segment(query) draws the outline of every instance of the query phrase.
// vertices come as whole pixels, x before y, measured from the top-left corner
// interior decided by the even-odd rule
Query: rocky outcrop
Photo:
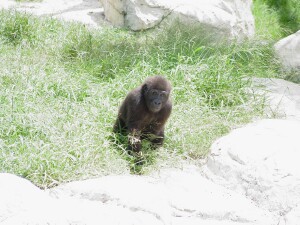
[[[225,37],[231,39],[242,39],[254,36],[254,19],[251,10],[252,0],[190,0],[186,1],[182,0],[175,0],[171,1],[167,0],[99,0],[46,0],[34,2],[17,2],[13,0],[0,1],[0,8],[8,9],[12,9],[37,15],[45,15],[69,21],[73,21],[80,22],[95,27],[112,24],[116,26],[125,26],[133,30],[145,30],[160,25],[166,25],[177,19],[185,24],[199,24],[211,32],[216,32],[219,37]],[[105,22],[104,17],[104,13],[106,18],[110,23]]]
[[[61,214],[62,205],[57,204],[58,202],[54,199],[50,197],[41,190],[35,186],[27,180],[10,174],[2,173],[0,176],[0,225],[14,225],[37,224],[41,225],[52,224],[67,224],[63,214]]]
[[[80,22],[89,25],[93,27],[97,27],[104,23],[103,9],[100,4],[98,0],[53,0],[31,1],[24,1],[6,0],[4,1],[0,1],[0,9],[11,9],[36,15],[41,16],[49,16],[67,21]]]
[[[176,17],[182,22],[190,24],[198,23],[218,31],[227,37],[236,38],[242,38],[254,36],[254,19],[251,10],[252,0],[188,0],[190,1],[178,0],[171,1],[165,0],[99,0],[103,3],[105,17],[113,24],[117,26],[126,26],[133,30],[143,30],[151,28],[165,21],[173,21]]]
[[[240,194],[253,201],[259,207],[274,213],[278,215],[278,224],[291,225],[296,225],[300,217],[299,203],[300,205],[300,172],[299,168],[300,148],[299,140],[300,126],[300,85],[280,79],[273,79],[257,78],[253,80],[255,94],[256,93],[264,94],[266,98],[266,110],[270,117],[274,116],[284,118],[282,119],[271,119],[263,120],[248,124],[244,127],[234,130],[214,143],[211,148],[211,153],[208,157],[207,163],[203,168],[203,175],[214,183]]]
[[[300,85],[298,84],[281,79],[277,79],[273,78],[274,79],[262,78],[254,78],[253,83],[254,93],[259,93],[264,95],[266,99],[265,111],[269,117],[273,117],[289,119],[298,120],[300,121]]]
[[[221,184],[229,189],[242,194],[251,199],[261,207],[270,211],[278,213],[278,215],[286,215],[290,210],[295,208],[300,202],[300,172],[299,167],[300,147],[299,142],[300,122],[296,121],[282,120],[263,120],[233,131],[228,135],[223,137],[213,144],[212,151],[204,170],[207,177],[215,183]]]
[[[299,31],[281,40],[275,44],[275,50],[285,68],[289,70],[294,69],[295,69],[299,70],[299,76],[300,78],[300,29]]]
[[[143,177],[130,175],[116,176],[109,176],[90,180],[74,182],[60,186],[45,192],[40,190],[25,179],[9,174],[0,174],[0,225],[33,224],[45,225],[60,224],[104,224],[108,225],[115,224],[141,225],[146,224],[153,225],[174,224],[172,225],[210,224],[243,225],[247,224],[256,225],[275,225],[278,217],[258,207],[250,200],[221,186],[215,184],[201,176],[199,169],[192,167],[187,167],[183,170],[173,169],[163,171],[159,174],[151,177],[147,176]]]

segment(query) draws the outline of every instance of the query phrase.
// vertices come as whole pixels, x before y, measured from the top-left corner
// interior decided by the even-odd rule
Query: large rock
[[[282,79],[278,79],[272,78],[273,79],[263,78],[254,78],[253,81],[254,92],[264,94],[266,98],[266,113],[271,117],[278,117],[282,118],[300,120],[300,85]]]
[[[297,206],[297,207],[293,209],[289,212],[285,218],[285,223],[282,224],[293,225],[297,225],[299,223],[300,219],[300,206]]]
[[[59,186],[46,192],[39,189],[26,180],[10,174],[0,174],[0,225],[23,225],[27,224],[52,225],[66,225],[70,224],[83,225],[97,224],[114,225],[120,224],[131,225],[186,225],[200,224],[207,225],[277,225],[279,217],[258,207],[250,200],[221,186],[217,185],[202,177],[198,168],[193,167],[189,167],[181,171],[177,169],[165,170],[152,177],[146,177],[125,175],[121,176],[109,176],[90,180],[74,182]]]
[[[299,137],[300,131],[300,122],[295,120],[279,120],[264,120],[250,124],[242,128],[234,130],[226,136],[221,138],[213,144],[211,154],[208,159],[207,165],[203,169],[203,173],[214,182],[243,195],[252,200],[261,207],[284,217],[287,214],[292,210],[295,210],[294,215],[291,214],[290,218],[296,218],[300,216],[299,211],[295,209],[300,203],[300,169],[299,165],[300,153]]]
[[[275,50],[281,61],[285,67],[285,68],[290,69],[296,69],[300,70],[300,29],[299,31],[281,40],[275,44]]]
[[[61,205],[57,204],[57,200],[51,198],[47,195],[41,190],[28,181],[13,175],[9,174],[2,173],[0,176],[0,225],[14,225],[37,224],[41,225],[52,224],[66,224],[63,216],[60,211]]]
[[[11,9],[36,15],[40,16],[44,15],[51,16],[55,18],[62,19],[67,21],[71,21],[80,22],[89,25],[93,27],[97,27],[104,22],[103,9],[100,4],[98,0],[53,0],[31,1],[24,1],[6,0],[4,1],[0,1],[0,9]]]
[[[0,174],[0,225],[26,225],[30,224],[47,225],[88,225],[105,224],[109,225],[114,224],[137,225],[143,224],[156,225],[162,225],[163,223],[153,215],[149,213],[125,207],[121,205],[108,204],[106,205],[99,201],[80,200],[73,198],[67,198],[55,199],[26,180],[10,174]]]
[[[251,10],[252,0],[196,0],[175,0],[171,1],[167,0],[99,0],[102,2],[106,19],[118,26],[126,26],[133,30],[146,30],[159,24],[164,20],[178,18],[186,23],[192,23],[196,22],[220,31],[228,37],[242,38],[243,37],[250,37],[254,35],[254,19]]]
[[[50,193],[59,199],[69,197],[93,201],[99,201],[111,205],[121,206],[136,212],[143,212],[153,216],[159,220],[162,224],[176,224],[180,225],[189,224],[225,224],[229,225],[248,224],[256,224],[267,225],[276,224],[277,218],[266,211],[260,209],[249,200],[242,196],[213,183],[202,177],[201,173],[196,168],[192,167],[181,171],[177,169],[162,171],[157,175],[153,177],[127,176],[112,176],[84,181],[74,182],[52,189]],[[149,224],[141,221],[141,224]]]

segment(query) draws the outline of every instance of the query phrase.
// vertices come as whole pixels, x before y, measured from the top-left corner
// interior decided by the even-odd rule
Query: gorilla
[[[139,154],[141,150],[141,141],[145,139],[150,141],[153,147],[157,147],[162,145],[164,140],[164,126],[171,113],[172,108],[172,104],[169,98],[171,87],[170,82],[160,75],[147,78],[143,84],[128,93],[125,99],[121,105],[118,114],[113,130],[116,133],[120,133],[128,135],[128,151],[131,153],[135,153]]]

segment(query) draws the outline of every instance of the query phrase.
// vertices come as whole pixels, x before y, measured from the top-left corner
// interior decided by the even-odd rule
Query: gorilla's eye
[[[152,90],[151,94],[155,96],[159,95],[158,94],[158,91],[156,90]]]
[[[164,91],[160,93],[160,97],[161,97],[165,98],[166,96],[166,91],[165,93]]]

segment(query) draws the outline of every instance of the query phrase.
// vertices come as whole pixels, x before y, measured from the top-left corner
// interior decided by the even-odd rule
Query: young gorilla
[[[172,108],[172,104],[169,98],[171,87],[170,82],[161,76],[154,76],[146,79],[146,81],[140,86],[128,93],[119,110],[117,119],[114,126],[114,132],[117,133],[119,132],[128,134],[128,150],[139,154],[141,150],[141,143],[142,139],[148,139],[155,146],[159,146],[163,144],[164,138],[164,127],[166,122],[170,115]]]

